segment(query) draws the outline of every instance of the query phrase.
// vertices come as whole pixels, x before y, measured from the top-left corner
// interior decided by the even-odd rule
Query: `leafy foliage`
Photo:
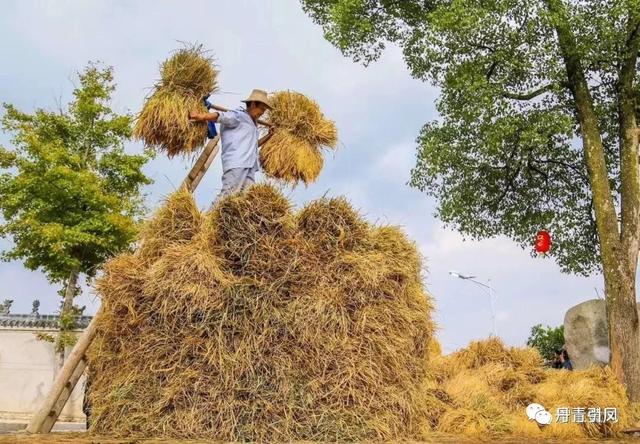
[[[38,340],[55,344],[56,351],[64,350],[65,348],[74,346],[78,339],[78,336],[71,331],[72,329],[64,330],[61,325],[59,333],[55,335],[47,333],[41,332],[37,332],[35,335],[37,340]]]
[[[601,267],[591,188],[580,137],[576,108],[554,28],[555,17],[547,7],[548,0],[405,0],[301,0],[305,11],[324,28],[326,38],[346,55],[366,64],[377,59],[388,42],[399,45],[413,77],[438,85],[442,93],[436,105],[442,118],[426,123],[418,138],[419,148],[411,185],[438,199],[437,217],[469,237],[480,238],[504,235],[511,237],[524,248],[531,248],[536,232],[543,227],[553,234],[554,246],[551,252],[563,271],[587,275]],[[578,36],[576,48],[588,80],[604,144],[609,180],[614,191],[613,200],[620,207],[619,135],[617,91],[619,68],[625,55],[626,25],[632,14],[640,9],[640,0],[591,0],[587,1],[564,1],[573,33]],[[636,109],[640,110],[639,69],[636,69]]]
[[[528,346],[537,348],[542,356],[547,361],[552,361],[555,355],[555,351],[563,348],[565,343],[564,336],[564,326],[561,326],[553,328],[549,326],[543,327],[542,324],[538,324],[532,327],[530,336],[527,341]]]
[[[142,167],[148,159],[148,154],[126,154],[123,143],[131,136],[132,115],[116,115],[108,106],[114,88],[112,69],[90,64],[79,76],[79,85],[74,91],[74,99],[65,111],[55,112],[39,109],[32,114],[24,113],[8,103],[4,105],[5,113],[1,121],[3,129],[13,135],[13,149],[0,148],[0,209],[4,220],[0,228],[0,236],[13,239],[13,247],[1,256],[6,260],[22,260],[28,269],[41,269],[52,282],[63,282],[73,270],[93,276],[98,266],[108,257],[129,247],[137,228],[137,220],[142,212],[141,186],[151,182],[142,172]]]
[[[142,167],[148,159],[148,154],[135,155],[124,152],[124,141],[131,137],[132,115],[116,115],[108,106],[114,88],[112,69],[90,64],[79,76],[79,85],[74,91],[74,99],[65,111],[55,112],[39,109],[33,114],[24,113],[11,104],[4,104],[5,113],[1,120],[2,128],[13,135],[13,149],[0,147],[0,209],[3,219],[0,229],[0,236],[13,240],[12,248],[2,253],[2,260],[22,260],[27,268],[42,270],[51,281],[65,284],[59,294],[64,298],[67,285],[72,296],[78,295],[80,289],[75,283],[79,272],[92,277],[105,259],[129,247],[136,233],[138,220],[143,210],[140,187],[151,182],[142,172]],[[85,309],[73,306],[73,297],[61,307],[59,334],[38,334],[38,339],[55,343],[56,352],[64,357],[64,349],[75,344],[77,337],[72,331],[76,328],[75,318]]]
[[[35,336],[39,340],[46,342],[55,343],[57,338],[53,335],[48,333],[41,332],[37,332]]]

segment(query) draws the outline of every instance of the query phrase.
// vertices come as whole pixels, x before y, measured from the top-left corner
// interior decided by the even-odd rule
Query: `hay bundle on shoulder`
[[[260,155],[262,167],[267,175],[294,184],[300,181],[308,184],[316,180],[323,166],[323,150],[336,148],[337,141],[337,131],[334,123],[326,118],[321,111],[317,103],[304,95],[293,91],[282,91],[272,94],[270,99],[273,108],[269,113],[268,122],[276,128],[272,138],[261,148]]]
[[[178,154],[189,154],[201,147],[206,139],[206,123],[189,122],[188,113],[195,110],[205,110],[200,98],[217,90],[216,80],[218,73],[209,54],[199,45],[191,45],[175,51],[161,66],[161,78],[148,98],[138,118],[134,131],[134,137],[144,141],[147,146],[166,152],[170,158]]]

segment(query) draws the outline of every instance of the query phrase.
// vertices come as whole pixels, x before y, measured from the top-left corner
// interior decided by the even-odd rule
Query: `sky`
[[[326,157],[324,169],[318,181],[308,187],[282,188],[297,206],[321,196],[345,196],[362,215],[374,223],[399,225],[418,246],[425,259],[425,287],[435,300],[439,339],[446,353],[465,346],[472,340],[485,338],[493,331],[489,295],[483,287],[451,276],[448,271],[457,270],[495,288],[497,333],[509,345],[524,346],[533,324],[561,325],[566,311],[578,303],[603,296],[603,280],[599,274],[586,278],[562,274],[551,259],[534,258],[508,238],[500,237],[479,241],[465,240],[460,234],[445,227],[434,215],[437,202],[407,185],[415,157],[417,136],[424,123],[439,118],[435,106],[439,90],[410,77],[398,48],[389,46],[379,61],[366,68],[345,57],[323,38],[322,30],[306,16],[297,0],[276,0],[192,1],[188,3],[165,0],[134,1],[4,0],[0,23],[0,99],[28,112],[38,108],[54,108],[70,99],[76,74],[90,61],[99,61],[114,67],[117,85],[112,108],[118,112],[137,112],[158,76],[158,64],[183,42],[199,42],[215,53],[221,89],[211,100],[217,104],[234,108],[254,87],[272,91],[287,89],[299,91],[314,98],[338,127],[340,142],[337,150]],[[58,288],[50,285],[42,273],[25,270],[20,262],[0,263],[0,299],[13,299],[12,313],[29,313],[33,299],[41,300],[40,313],[54,313],[59,305]],[[144,170],[155,182],[145,189],[147,206],[152,210],[177,187],[191,167],[188,161],[157,156]],[[220,188],[221,166],[218,158],[197,190],[196,197],[200,208],[208,207]],[[88,306],[86,312],[92,315],[99,305],[98,297],[85,285],[77,303]],[[131,142],[126,147],[131,152],[142,151],[141,143]],[[0,240],[0,249],[10,248],[10,242]],[[7,136],[0,134],[0,143],[7,144]]]

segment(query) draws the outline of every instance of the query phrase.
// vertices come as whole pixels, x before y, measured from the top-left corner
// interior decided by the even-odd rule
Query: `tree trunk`
[[[631,103],[621,99],[621,137],[623,142],[621,171],[622,205],[622,226],[619,225],[609,180],[601,133],[592,98],[577,47],[576,40],[570,25],[565,4],[562,0],[546,0],[567,72],[568,84],[574,99],[592,193],[605,284],[607,313],[611,354],[611,367],[618,378],[625,386],[631,401],[640,401],[640,335],[636,305],[635,284],[638,256],[638,212],[640,208],[638,201],[637,147],[629,137],[635,126]],[[635,58],[629,64],[635,69]],[[621,79],[624,84],[624,71]],[[622,99],[629,98],[621,94]]]
[[[612,352],[611,366],[616,375],[624,384],[631,400],[640,402],[640,329],[636,303],[636,293],[635,288],[640,240],[640,177],[638,167],[638,140],[635,133],[637,126],[635,111],[636,102],[634,88],[634,82],[640,44],[640,15],[637,10],[629,8],[626,29],[627,33],[626,46],[622,53],[617,91],[620,150],[620,182],[621,221],[620,248],[616,260],[608,262],[605,272],[605,284],[608,289],[607,300],[607,314],[609,326],[609,339]]]
[[[634,265],[622,261],[604,268],[607,313],[611,354],[610,366],[617,377],[625,386],[629,397],[632,401],[640,401],[640,329],[637,312],[635,287],[636,281],[636,270]]]
[[[79,272],[74,270],[70,274],[66,284],[65,293],[62,308],[60,315],[61,319],[72,312],[73,306],[73,300],[75,295]],[[64,345],[60,343],[60,336],[64,330],[61,324],[59,331],[59,336],[56,345],[57,360],[56,365],[56,374],[60,371],[64,363],[65,357],[65,349]]]

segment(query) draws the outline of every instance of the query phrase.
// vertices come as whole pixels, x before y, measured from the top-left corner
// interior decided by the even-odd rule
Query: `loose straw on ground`
[[[587,370],[573,371],[544,368],[542,359],[536,349],[507,347],[497,338],[473,342],[466,348],[447,356],[431,355],[429,377],[425,379],[424,389],[431,412],[429,423],[433,431],[476,437],[505,436],[528,438],[588,438],[619,437],[624,429],[640,420],[638,408],[630,403],[621,384],[617,380],[609,368],[593,367]],[[526,417],[525,408],[533,402],[543,405],[553,416],[553,424],[543,427]],[[603,413],[605,408],[615,408],[618,415],[617,421],[590,421],[587,413],[589,408],[598,409]],[[557,421],[558,408],[569,408],[569,414],[566,423]],[[584,408],[584,421],[574,421],[573,408]]]

